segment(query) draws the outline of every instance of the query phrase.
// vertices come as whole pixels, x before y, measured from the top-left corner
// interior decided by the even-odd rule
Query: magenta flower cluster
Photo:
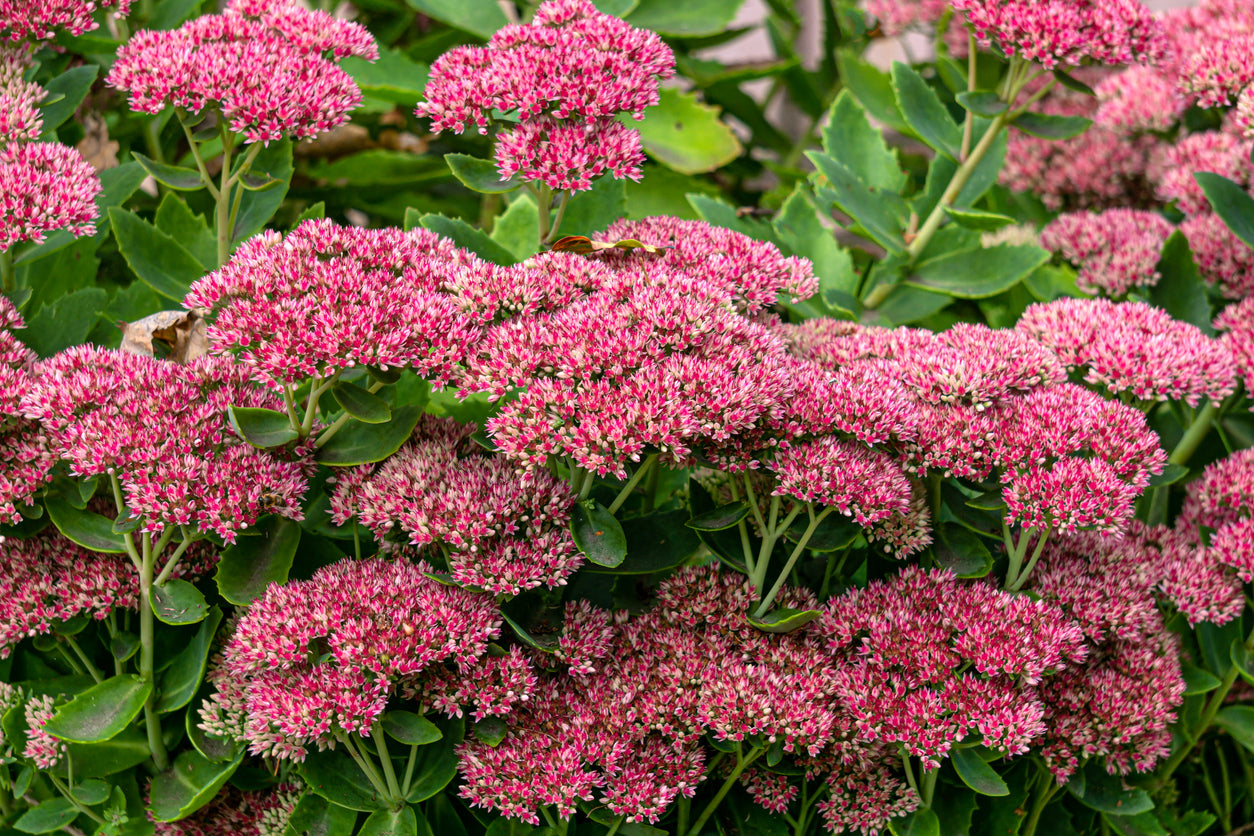
[[[494,110],[517,115],[519,123],[502,131],[496,145],[496,164],[503,181],[513,177],[542,183],[553,190],[581,191],[591,187],[591,180],[608,172],[617,179],[640,179],[643,156],[639,134],[614,118],[620,113],[642,118],[644,110],[659,101],[658,81],[674,75],[674,55],[655,33],[631,26],[619,18],[599,12],[589,0],[548,0],[540,5],[529,24],[506,26],[493,35],[486,46],[459,47],[442,55],[432,66],[424,101],[417,106],[417,115],[430,118],[433,130],[462,132],[470,124],[485,133]]]
[[[358,24],[333,18],[325,12],[307,10],[287,0],[231,0],[222,14],[200,16],[171,31],[141,30],[119,49],[117,60],[106,79],[109,85],[129,95],[133,110],[154,114],[173,106],[194,115],[207,111],[219,112],[229,128],[250,143],[266,143],[288,137],[308,139],[346,122],[349,112],[361,104],[361,90],[338,62],[349,55],[374,60],[379,53],[371,35]]]

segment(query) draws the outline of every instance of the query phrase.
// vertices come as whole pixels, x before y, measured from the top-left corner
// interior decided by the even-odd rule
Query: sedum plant
[[[109,836],[713,836],[717,834],[1233,834],[1254,818],[1254,647],[1248,586],[1254,578],[1254,309],[1250,9],[1226,0],[1155,14],[1135,0],[829,0],[814,18],[779,0],[761,24],[771,61],[724,65],[707,49],[738,37],[735,3],[564,0],[524,3],[371,0],[314,10],[287,0],[0,3],[0,201],[0,829]],[[909,34],[930,51],[885,69],[867,59],[875,40]],[[795,43],[818,20],[823,55],[803,63]],[[781,104],[802,116],[786,133]]]

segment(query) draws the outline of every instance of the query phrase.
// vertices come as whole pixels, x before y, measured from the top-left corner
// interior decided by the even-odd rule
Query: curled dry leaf
[[[567,252],[584,255],[617,249],[622,250],[629,250],[638,249],[648,253],[657,253],[669,247],[649,245],[634,239],[625,239],[614,242],[594,241],[585,236],[569,235],[559,239],[552,244],[551,250],[559,252]]]
[[[209,346],[204,319],[195,311],[162,311],[130,323],[124,322],[120,323],[122,334],[121,350],[147,356],[156,356],[154,342],[163,343],[169,347],[168,359],[180,363],[186,363],[206,354]]]

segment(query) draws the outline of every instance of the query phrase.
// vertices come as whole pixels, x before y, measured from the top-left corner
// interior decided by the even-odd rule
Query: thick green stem
[[[165,583],[173,572],[177,567],[179,561],[193,541],[188,532],[184,530],[182,540],[166,562],[165,566],[155,580],[155,584],[159,586]]]
[[[968,80],[968,93],[974,93],[977,89],[978,53],[976,39],[974,33],[969,33]],[[973,137],[974,113],[968,109],[965,116],[963,137],[960,154],[960,161],[964,161],[968,158]]]
[[[65,642],[71,649],[82,663],[88,673],[98,685],[103,681],[103,676],[72,636],[64,636]]]
[[[647,514],[652,513],[655,509],[657,498],[657,492],[661,470],[660,466],[656,466],[651,469],[645,482],[644,495],[644,499],[642,508],[643,512]]]
[[[79,801],[73,794],[70,788],[57,776],[51,772],[46,771],[41,774],[46,776],[62,796],[72,804],[79,812],[98,824],[104,824],[105,820],[98,814],[93,811],[86,805]]]
[[[389,791],[389,797],[395,807],[399,807],[403,802],[403,795],[400,784],[397,779],[386,742],[386,737],[380,724],[377,720],[372,727],[372,734]]]
[[[1037,529],[1031,528],[1021,531],[1019,539],[1010,552],[1006,580],[1006,589],[1016,589],[1019,581],[1024,558],[1029,544],[1033,536],[1037,535]]]
[[[16,290],[16,274],[13,256],[11,251],[0,252],[0,289],[5,293],[11,293]]]
[[[542,184],[536,186],[529,183],[525,186],[537,203],[539,227],[538,238],[538,246],[542,249],[548,240],[553,227],[551,223],[552,193],[546,185]]]
[[[657,454],[651,454],[640,464],[608,508],[611,514],[616,513],[622,506],[642,479],[656,464]]]
[[[682,836],[687,833],[688,823],[691,806],[691,800],[686,797],[681,797],[678,802],[676,832]]]
[[[346,750],[382,798],[390,798],[390,793],[382,777],[371,761],[368,752],[359,750],[349,734],[340,733],[339,738]]]
[[[1009,591],[1018,591],[1026,582],[1040,558],[1051,533],[1049,529],[1044,530],[1046,531],[1040,533],[1036,546],[1030,559],[1027,564],[1008,587]]]
[[[762,599],[757,609],[754,613],[754,618],[760,618],[766,613],[785,583],[789,575],[800,556],[804,551],[818,526],[834,509],[829,508],[816,515],[812,503],[807,503],[806,508],[809,518],[809,523],[771,589]]]
[[[1195,417],[1169,457],[1170,464],[1185,465],[1209,432],[1216,416],[1220,408],[1212,402],[1208,402]]]
[[[541,240],[541,245],[546,246],[552,243],[556,238],[570,200],[570,193],[564,190],[559,193],[555,215],[552,221],[551,227]]]
[[[1021,836],[1034,836],[1043,812],[1051,800],[1061,787],[1055,782],[1051,780],[1051,774],[1046,770],[1042,770],[1042,782],[1036,792],[1032,808],[1021,832]]]
[[[142,679],[154,684],[154,649],[155,645],[154,624],[154,614],[150,598],[153,579],[155,557],[149,535],[141,537],[142,551],[140,572],[139,607],[140,627],[139,674]],[[155,765],[160,772],[169,768],[169,758],[164,743],[158,714],[156,710],[156,695],[155,688],[145,703],[144,710],[148,745]]]
[[[176,117],[183,129],[189,144],[190,151],[195,161],[200,174],[202,183],[216,201],[219,196],[219,190],[208,171],[200,150],[200,146],[182,116],[180,112]]]
[[[407,797],[412,784],[413,777],[417,761],[418,744],[411,744],[405,772],[401,785],[401,792],[403,797]]]
[[[921,798],[925,807],[930,808],[934,799],[937,780],[940,771],[939,767],[931,770],[924,770],[922,775],[921,786]]]
[[[712,800],[704,809],[691,828],[686,831],[687,836],[699,836],[705,824],[713,814],[743,772],[767,750],[761,748],[752,749],[747,757],[739,758],[737,763]],[[683,836],[684,831],[680,831],[680,836]]]
[[[314,444],[315,449],[319,449],[328,443],[348,422],[353,417],[346,412],[320,433]],[[367,390],[372,394],[378,392],[385,384],[380,381],[375,381]]]
[[[230,226],[231,192],[232,183],[231,176],[231,142],[230,135],[223,124],[221,131],[223,147],[221,185],[215,198],[216,204],[216,218],[215,222],[217,242],[217,262],[219,268],[226,264],[230,256],[232,233]]]
[[[769,526],[763,533],[763,541],[758,555],[755,575],[752,579],[755,590],[761,590],[765,584],[767,574],[769,570],[770,560],[774,547],[782,535],[799,515],[803,506],[798,502],[777,526],[776,521],[779,497],[773,497]]]

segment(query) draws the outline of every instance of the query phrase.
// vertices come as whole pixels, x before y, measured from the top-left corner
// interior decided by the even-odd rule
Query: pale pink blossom
[[[130,11],[131,0],[0,0],[0,33],[12,40],[47,40],[56,36],[56,30],[63,30],[72,35],[79,35],[97,28],[100,24],[96,18],[98,12],[108,10],[121,19]]]
[[[1111,209],[1098,214],[1083,212],[1063,214],[1041,232],[1041,245],[1058,253],[1078,268],[1077,287],[1089,293],[1120,297],[1135,287],[1145,287],[1155,285],[1160,277],[1157,268],[1163,246],[1174,228],[1162,216],[1155,213],[1129,209]]]

